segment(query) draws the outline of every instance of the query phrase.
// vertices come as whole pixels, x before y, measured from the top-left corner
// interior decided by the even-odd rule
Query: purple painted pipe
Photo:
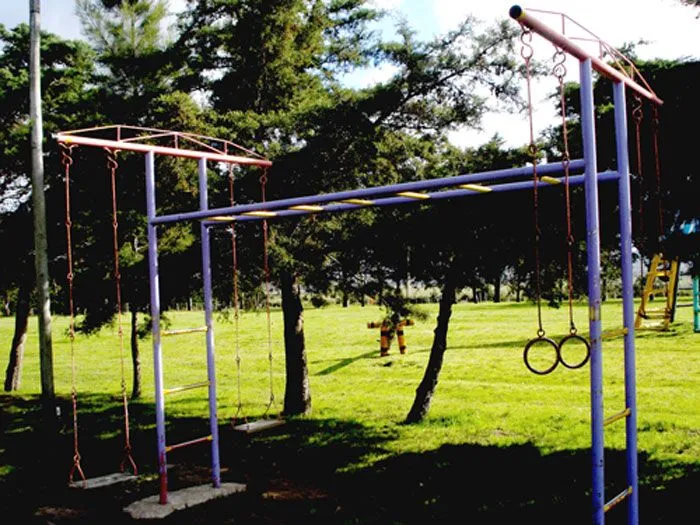
[[[161,216],[152,220],[152,224],[158,224],[176,222],[187,220],[198,220],[221,215],[233,215],[255,211],[270,211],[304,205],[314,205],[351,199],[366,199],[394,195],[400,192],[412,192],[443,188],[507,178],[528,177],[532,176],[532,167],[525,167],[488,171],[475,174],[468,174],[442,178],[417,181],[363,189],[343,191],[334,193],[300,197],[248,204]],[[562,172],[563,167],[561,162],[538,165],[538,175],[545,175]],[[571,171],[583,168],[584,163],[581,159],[571,161],[570,166]]]
[[[236,216],[236,222],[241,222],[290,217],[313,214],[352,211],[362,208],[384,206],[394,206],[398,205],[423,203],[431,201],[467,197],[479,195],[485,196],[489,193],[496,193],[522,190],[532,188],[533,181],[520,181],[522,182],[507,183],[489,186],[490,192],[484,193],[479,191],[462,189],[456,190],[449,190],[426,194],[430,198],[425,200],[406,197],[391,197],[375,200],[371,206],[338,203],[324,206],[322,211],[290,210],[277,210],[274,217],[247,216],[243,215]],[[617,180],[618,176],[615,171],[606,171],[598,175],[599,182],[605,182]],[[584,175],[570,176],[569,182],[571,186],[583,185]],[[551,184],[540,182],[538,188],[555,188],[559,186]],[[203,221],[208,225],[230,224],[228,222],[214,221]]]
[[[215,489],[221,486],[220,469],[218,426],[216,384],[215,346],[214,338],[213,315],[212,283],[210,255],[210,240],[209,229],[203,222],[200,226],[201,239],[203,290],[206,330],[206,353],[207,359],[208,393],[210,431],[212,438],[211,442],[212,482]],[[208,206],[207,160],[203,158],[199,160],[199,190],[200,210],[206,210]]]
[[[627,114],[624,83],[613,83],[613,92],[616,139],[617,167],[619,174],[620,239],[623,301],[623,325],[627,330],[624,341],[625,396],[626,408],[630,410],[626,423],[627,482],[632,491],[627,500],[628,515],[628,525],[638,525],[639,521],[638,467],[637,446],[636,360],[635,351],[635,317],[632,254],[632,221],[630,177],[628,151]]]
[[[604,509],[604,440],[603,436],[604,420],[603,406],[602,357],[601,290],[600,275],[601,271],[600,254],[599,210],[597,180],[597,153],[596,148],[592,69],[590,59],[580,62],[581,121],[585,164],[585,185],[586,207],[587,243],[589,322],[590,352],[590,380],[592,451],[592,490],[593,520],[596,525],[603,525],[605,520]]]
[[[145,168],[146,178],[146,199],[147,217],[149,221],[147,230],[148,236],[148,246],[149,282],[152,324],[153,353],[154,365],[157,444],[159,480],[159,504],[166,504],[168,500],[166,448],[165,417],[162,360],[162,349],[160,337],[160,305],[157,236],[156,226],[151,222],[156,214],[156,205],[154,153],[149,151],[145,156],[146,162]]]

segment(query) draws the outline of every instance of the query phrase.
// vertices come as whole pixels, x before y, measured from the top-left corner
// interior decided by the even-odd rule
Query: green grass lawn
[[[589,367],[571,371],[560,366],[549,376],[533,375],[522,362],[523,346],[536,332],[536,309],[530,304],[459,304],[454,307],[443,369],[427,420],[420,425],[403,425],[429,356],[438,305],[423,305],[429,319],[406,329],[408,353],[400,356],[394,341],[390,357],[379,358],[379,330],[366,328],[367,322],[379,320],[382,312],[377,307],[331,307],[305,310],[305,331],[313,410],[310,416],[296,420],[272,435],[256,437],[256,458],[270,470],[304,461],[319,463],[312,469],[317,479],[350,480],[368,487],[387,481],[391,495],[356,501],[345,493],[344,505],[366,508],[366,512],[344,510],[342,523],[376,522],[361,517],[369,513],[382,523],[430,519],[438,523],[442,512],[485,487],[491,490],[463,512],[465,516],[539,516],[538,512],[551,517],[565,511],[585,523],[590,487]],[[693,333],[691,308],[680,308],[671,332],[639,332],[637,339],[638,414],[642,511],[661,524],[691,507],[689,484],[698,484],[700,468],[700,334]],[[113,326],[92,337],[78,336],[74,344],[80,421],[86,424],[80,438],[99,451],[100,440],[119,439],[118,400],[120,389],[119,339]],[[244,415],[253,419],[264,414],[270,395],[267,336],[264,312],[243,314],[240,322],[241,400]],[[226,446],[229,424],[238,404],[234,325],[223,316],[216,316],[216,351],[222,446]],[[163,339],[164,381],[167,388],[206,380],[204,335],[200,333]],[[7,418],[3,433],[23,435],[39,390],[39,372],[35,326],[32,320],[25,359],[21,391],[1,399]],[[165,398],[169,434],[187,440],[207,433],[206,390],[198,389]],[[132,410],[133,433],[148,450],[139,452],[146,469],[155,470],[151,341],[141,342],[144,397]],[[624,409],[622,336],[604,341],[604,387],[606,415]],[[56,317],[53,324],[56,390],[62,400],[71,398],[71,361],[66,318]],[[605,437],[609,497],[624,488],[624,422],[607,426]],[[284,355],[281,312],[272,312],[274,411],[281,411],[284,394]],[[568,330],[567,309],[543,309],[543,323],[548,336],[559,340]],[[0,474],[6,486],[13,474],[22,470],[22,459],[5,443]],[[170,312],[171,329],[202,326],[202,312]],[[614,330],[621,325],[621,302],[608,301],[602,311],[604,330]],[[448,473],[470,481],[467,493],[450,495],[455,488],[444,478],[449,489],[435,481]],[[0,335],[9,349],[14,320],[0,318]],[[587,305],[576,306],[575,318],[582,334],[587,331]],[[549,476],[535,494],[518,494],[539,476]],[[416,484],[398,491],[411,496],[410,506],[396,489],[409,478]],[[66,441],[71,435],[70,414],[63,413]],[[125,344],[128,386],[131,372],[127,334]],[[206,467],[208,454],[186,456]],[[84,467],[101,462],[82,454]],[[71,447],[62,463],[70,466]],[[423,494],[427,485],[435,492]]]

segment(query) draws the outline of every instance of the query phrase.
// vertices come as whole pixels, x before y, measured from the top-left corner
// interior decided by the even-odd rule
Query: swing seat
[[[234,426],[233,429],[247,434],[254,434],[284,425],[286,422],[281,419],[263,419],[245,423]]]
[[[92,489],[101,488],[129,481],[135,480],[139,477],[129,472],[119,472],[115,473],[109,474],[103,476],[82,480],[72,481],[68,484],[70,488],[89,490]]]

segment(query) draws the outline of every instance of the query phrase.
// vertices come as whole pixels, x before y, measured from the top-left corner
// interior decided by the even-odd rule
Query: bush
[[[310,299],[311,304],[316,308],[319,308],[327,306],[330,302],[322,295],[313,295]]]

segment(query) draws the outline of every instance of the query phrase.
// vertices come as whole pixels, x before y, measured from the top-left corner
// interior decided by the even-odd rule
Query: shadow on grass
[[[387,454],[387,443],[397,438],[400,426],[367,427],[352,421],[293,419],[269,432],[246,437],[225,424],[220,426],[222,480],[247,483],[248,492],[177,513],[159,523],[256,524],[415,524],[438,523],[502,524],[519,523],[558,524],[590,524],[590,458],[588,450],[574,450],[544,455],[531,444],[509,446],[447,445],[422,453],[393,454],[369,467],[361,467],[369,457]],[[88,492],[65,487],[72,456],[72,431],[69,427],[53,440],[41,429],[37,398],[0,397],[2,417],[0,512],[24,523],[131,523],[121,509],[129,503],[157,493],[154,417],[151,406],[132,404],[134,451],[142,473],[138,482]],[[700,464],[665,465],[640,456],[642,522],[682,524],[694,509],[694,498],[700,482]],[[86,475],[99,475],[114,471],[121,457],[122,435],[107,435],[121,420],[121,408],[103,395],[82,398],[81,451]],[[175,451],[168,456],[170,490],[210,483],[210,457],[208,444]],[[607,497],[624,489],[625,455],[619,451],[606,451]],[[168,443],[190,439],[207,425],[206,419],[169,418]],[[607,524],[626,523],[626,508],[622,504],[607,515]],[[432,419],[426,425],[437,425]]]
[[[312,375],[322,376],[323,375],[328,375],[333,373],[340,369],[350,365],[359,360],[378,356],[378,351],[373,351],[367,352],[351,357],[345,358],[340,360],[336,363]]]

